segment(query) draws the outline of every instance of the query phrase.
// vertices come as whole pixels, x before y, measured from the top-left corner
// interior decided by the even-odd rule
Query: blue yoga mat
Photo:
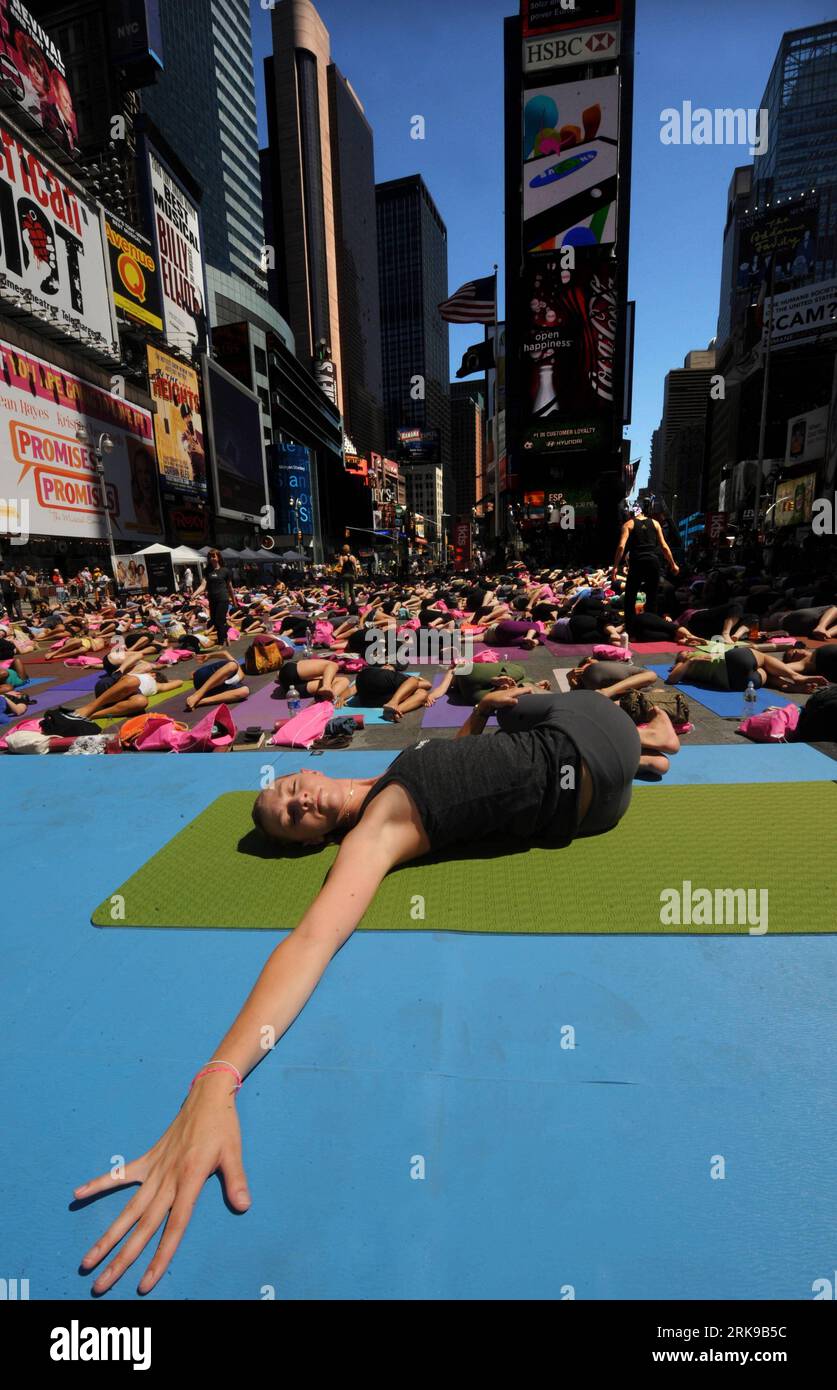
[[[727,692],[679,682],[675,688],[681,690],[687,699],[697,702],[714,713],[725,718],[744,719],[744,692]],[[774,690],[759,689],[755,693],[757,699],[747,707],[747,714],[762,713],[772,706],[788,702],[783,694]],[[659,666],[654,665],[647,668],[655,672],[664,682],[672,665]]]
[[[670,770],[659,783],[636,782],[636,790],[654,787],[737,783],[741,784],[795,782],[837,781],[837,762],[806,744],[757,745],[742,740],[741,745],[686,745],[671,760]]]

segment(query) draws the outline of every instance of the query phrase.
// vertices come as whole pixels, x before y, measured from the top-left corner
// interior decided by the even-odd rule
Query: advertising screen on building
[[[156,238],[163,293],[165,333],[168,344],[187,356],[202,351],[206,343],[206,300],[200,216],[198,208],[151,144],[147,142],[148,173],[152,210],[152,220]]]
[[[562,245],[587,246],[611,244],[616,240],[616,216],[620,85],[618,76],[611,76],[575,83],[554,84],[525,91],[523,113],[523,247],[528,251],[559,249]]]
[[[770,332],[772,350],[801,345],[815,340],[824,332],[833,333],[837,327],[837,279],[792,290],[765,301],[762,341],[765,345]]]
[[[147,349],[149,389],[155,403],[154,430],[161,487],[165,493],[196,499],[205,498],[207,489],[205,446],[198,374],[194,369],[150,345]]]
[[[815,266],[817,243],[818,209],[812,205],[766,212],[741,229],[739,245],[737,284],[739,290],[746,289],[758,293],[768,272],[771,257],[775,257],[774,283],[777,287],[812,276]]]
[[[158,332],[163,330],[161,285],[155,250],[149,239],[112,214],[106,212],[104,224],[110,266],[114,305],[119,313]]]
[[[204,397],[215,495],[215,510],[220,517],[258,523],[268,499],[262,423],[259,398],[208,357],[203,356]]]
[[[816,485],[816,472],[798,478],[780,483],[777,488],[774,521],[776,526],[793,526],[806,524],[811,521]]]
[[[399,450],[411,463],[440,463],[440,433],[438,429],[423,430],[419,428],[405,428],[397,430]]]
[[[790,419],[788,423],[785,463],[789,466],[822,460],[825,456],[828,430],[829,407],[825,406],[814,411],[801,414]]]
[[[294,443],[277,443],[270,447],[271,462],[270,475],[275,508],[275,529],[279,535],[295,536],[299,533],[308,536],[313,535],[313,511],[311,490],[310,451],[304,446]]]
[[[78,196],[51,164],[0,125],[0,291],[12,295],[37,318],[72,337],[92,338],[104,353],[117,351],[100,213]]]
[[[525,323],[523,345],[525,361],[524,448],[532,451],[562,453],[606,447],[612,437],[618,323],[615,264],[607,255],[595,254],[585,258],[579,256],[575,272],[562,271],[559,259],[531,258],[524,273]]]
[[[621,18],[621,0],[521,0],[521,22],[524,35],[543,33],[603,24]]]
[[[116,542],[160,540],[161,526],[151,414],[5,342],[0,342],[0,495],[28,504],[29,528],[32,535],[102,539],[106,534],[102,488],[89,444],[79,443],[77,430],[84,425],[91,442],[97,442],[103,432],[109,435],[114,447],[105,457],[107,505]]]
[[[13,104],[17,112],[29,118],[48,136],[55,140],[68,155],[74,155],[78,149],[78,130],[71,92],[66,79],[64,62],[58,49],[20,0],[0,0],[0,103]]]
[[[110,29],[110,49],[113,62],[121,66],[135,66],[150,58],[162,67],[163,51],[162,31],[159,0],[108,0],[107,12]]]

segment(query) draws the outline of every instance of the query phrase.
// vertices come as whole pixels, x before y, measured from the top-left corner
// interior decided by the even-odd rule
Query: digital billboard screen
[[[523,242],[525,251],[554,250],[566,245],[581,246],[613,244],[617,229],[618,153],[620,82],[616,75],[579,82],[560,83],[526,90],[523,109]]]
[[[209,438],[216,513],[223,518],[259,523],[267,502],[267,490],[262,419],[259,398],[208,357],[203,356],[204,399]]]

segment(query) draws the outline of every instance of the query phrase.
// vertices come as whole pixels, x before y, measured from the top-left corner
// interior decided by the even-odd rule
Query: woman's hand
[[[197,1082],[161,1139],[143,1156],[127,1165],[123,1178],[104,1175],[76,1189],[74,1195],[79,1201],[135,1182],[141,1185],[122,1212],[81,1261],[86,1270],[98,1265],[133,1226],[132,1234],[92,1287],[98,1295],[111,1287],[140,1255],[162,1223],[166,1223],[158,1248],[139,1285],[139,1293],[148,1293],[165,1273],[188,1225],[196,1201],[206,1179],[217,1170],[222,1172],[228,1201],[237,1211],[247,1211],[251,1201],[242,1162],[240,1129],[234,1100],[233,1077],[229,1072],[213,1072]]]

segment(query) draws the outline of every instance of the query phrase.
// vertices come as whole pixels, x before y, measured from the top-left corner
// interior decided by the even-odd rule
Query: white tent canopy
[[[173,550],[171,554],[172,562],[177,565],[205,564],[205,557],[198,552],[189,547],[184,545]]]
[[[136,553],[140,555],[157,554],[173,554],[171,548],[162,544],[156,543],[142,549]]]

